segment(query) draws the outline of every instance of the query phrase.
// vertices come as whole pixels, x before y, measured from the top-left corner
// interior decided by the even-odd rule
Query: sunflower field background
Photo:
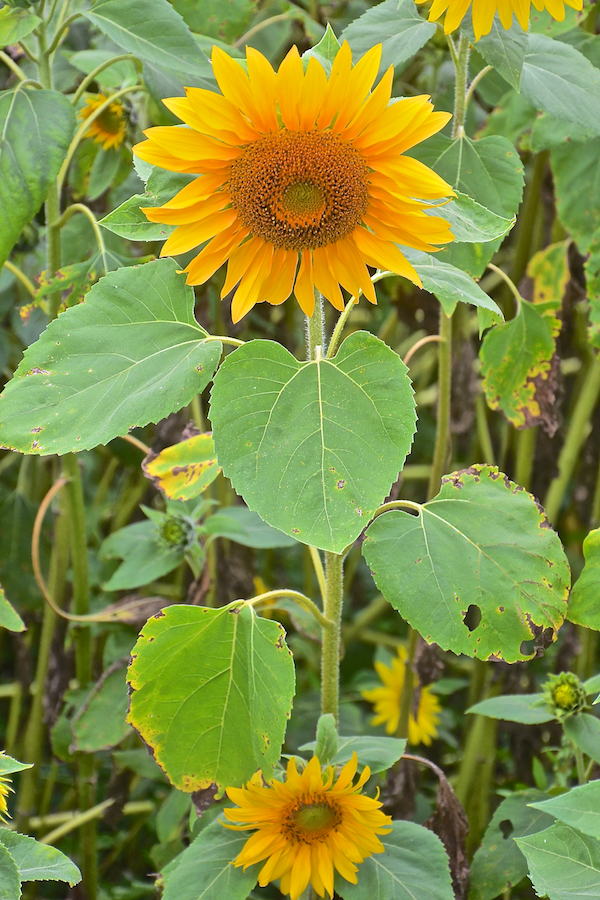
[[[600,898],[600,14],[590,0],[295,0],[5,0],[0,12],[0,900],[277,900],[511,900]]]

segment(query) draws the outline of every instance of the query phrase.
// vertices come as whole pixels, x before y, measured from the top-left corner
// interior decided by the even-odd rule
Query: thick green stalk
[[[412,666],[414,659],[419,637],[418,631],[410,627],[409,631],[407,653],[405,664],[405,671],[400,700],[399,722],[396,735],[400,738],[408,738],[409,734],[409,722],[412,704],[415,682],[415,678]]]
[[[452,339],[452,319],[441,310],[440,315],[439,367],[438,378],[439,390],[438,399],[436,436],[432,468],[429,481],[428,495],[429,499],[437,494],[447,464],[448,452],[450,419],[451,377]]]
[[[540,210],[540,201],[542,182],[547,161],[549,156],[548,151],[543,151],[535,157],[531,178],[527,186],[522,210],[520,215],[516,246],[512,271],[512,279],[517,285],[525,273],[531,254],[535,221]]]
[[[555,524],[558,518],[563,500],[581,450],[591,428],[590,419],[600,394],[600,358],[594,358],[587,374],[580,393],[575,404],[563,447],[558,458],[558,475],[551,483],[545,499],[544,505],[548,519],[551,524]]]
[[[455,89],[454,104],[453,127],[452,137],[455,138],[461,136],[467,111],[467,86],[468,74],[469,40],[461,33],[458,48],[455,58],[453,57],[455,64]]]
[[[341,633],[341,624],[343,593],[343,556],[330,552],[325,552],[325,561],[326,587],[323,612],[326,619],[333,623],[333,627],[322,628],[321,689],[321,706],[323,714],[332,713],[338,722],[339,690],[339,668]]]
[[[325,338],[324,319],[323,298],[319,292],[315,290],[315,305],[313,315],[307,318],[307,359],[311,360],[315,358],[317,346],[321,348],[320,352],[321,356],[325,356]]]
[[[515,479],[517,483],[528,490],[530,489],[532,473],[538,429],[537,426],[531,428],[527,428],[519,431],[517,438],[517,451],[516,456]]]

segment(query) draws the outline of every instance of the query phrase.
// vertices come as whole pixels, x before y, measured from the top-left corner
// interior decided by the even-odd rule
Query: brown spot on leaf
[[[218,788],[217,784],[213,782],[210,786],[193,792],[191,798],[198,818],[201,818],[206,810],[215,802],[216,795],[218,792]]]
[[[43,429],[43,426],[39,426],[32,429],[31,428],[31,433],[34,434],[40,433]]]
[[[33,369],[26,373],[26,377],[31,375],[38,374],[50,375],[50,372],[48,370],[42,369],[38,367],[34,367]]]
[[[344,480],[339,480],[336,485],[337,489],[339,490],[343,489],[346,483]]]

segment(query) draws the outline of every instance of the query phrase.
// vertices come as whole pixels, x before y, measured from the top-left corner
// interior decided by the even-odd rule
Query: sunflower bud
[[[183,516],[173,514],[165,516],[159,527],[159,540],[170,549],[180,548],[185,550],[193,543],[195,534],[194,523],[189,519]]]
[[[547,706],[559,720],[580,712],[587,707],[587,695],[581,682],[575,674],[568,672],[563,672],[558,675],[550,675],[542,688]]]

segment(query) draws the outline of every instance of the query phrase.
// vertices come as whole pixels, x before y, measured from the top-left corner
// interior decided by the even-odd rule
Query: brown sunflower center
[[[122,127],[123,119],[122,108],[115,103],[114,103],[105,110],[100,115],[97,120],[103,131],[108,134],[115,135],[119,133]]]
[[[292,132],[283,129],[246,145],[241,155],[232,164],[229,185],[233,203],[243,224],[256,236],[262,237],[276,247],[297,251],[324,246],[345,237],[359,225],[368,205],[368,184],[369,170],[364,160],[348,141],[326,131]]]
[[[298,800],[288,811],[281,826],[288,839],[304,843],[312,843],[325,840],[330,833],[341,823],[342,816],[339,807],[335,802],[324,797],[320,798],[312,797]]]

